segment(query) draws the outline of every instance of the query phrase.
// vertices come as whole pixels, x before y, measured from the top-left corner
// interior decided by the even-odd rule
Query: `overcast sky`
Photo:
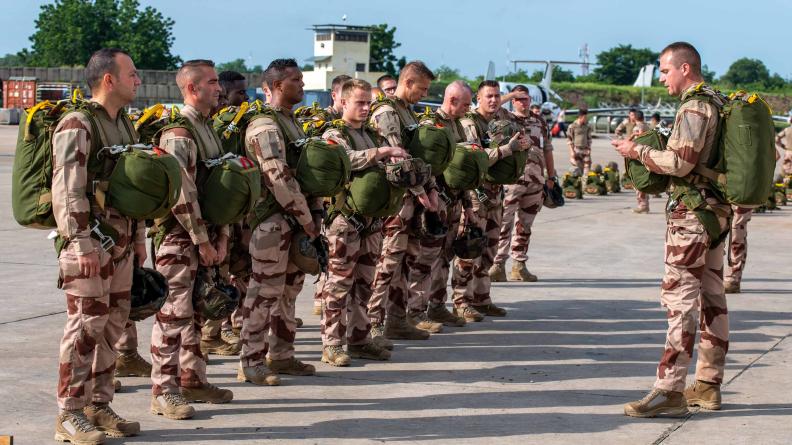
[[[411,0],[380,1],[324,0],[286,0],[279,2],[268,0],[141,0],[141,5],[151,5],[175,20],[173,52],[184,59],[207,58],[222,62],[238,58],[248,59],[248,66],[264,64],[277,57],[296,57],[301,63],[312,55],[312,31],[306,30],[313,24],[339,23],[345,13],[348,24],[359,25],[386,23],[397,27],[398,56],[422,59],[432,68],[444,64],[458,69],[467,76],[484,74],[488,61],[495,61],[498,76],[507,70],[507,59],[533,59],[578,60],[579,49],[585,42],[589,45],[592,63],[597,53],[622,43],[657,51],[671,41],[685,40],[694,44],[702,54],[704,63],[721,76],[734,60],[743,57],[759,58],[773,71],[792,79],[792,51],[787,43],[792,22],[792,1],[788,0],[670,0],[663,2],[609,0],[527,0],[523,1]],[[27,48],[41,4],[50,2],[38,0],[2,1],[0,55]]]

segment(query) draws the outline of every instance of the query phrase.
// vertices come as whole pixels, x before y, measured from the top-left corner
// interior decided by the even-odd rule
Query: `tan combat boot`
[[[168,393],[159,395],[152,395],[150,409],[153,414],[162,415],[167,418],[177,420],[182,420],[192,418],[195,413],[194,408],[189,405],[183,396],[179,393]]]
[[[391,353],[386,349],[379,346],[373,342],[361,345],[348,345],[348,353],[352,358],[374,360],[379,360],[383,361],[391,359]]]
[[[234,330],[225,329],[221,331],[221,339],[226,343],[232,345],[236,345],[240,343],[240,338],[238,334],[234,332]]]
[[[298,376],[310,376],[315,374],[315,367],[312,365],[304,363],[292,357],[287,359],[275,360],[267,359],[267,365],[269,369],[278,374],[284,374]]]
[[[658,416],[665,417],[682,417],[688,414],[687,402],[681,392],[660,390],[655,388],[646,396],[639,400],[624,405],[624,413],[628,416],[645,418]]]
[[[693,385],[685,389],[684,393],[688,406],[698,406],[708,410],[720,410],[722,401],[721,397],[720,384],[713,383],[697,380]]]
[[[119,351],[119,354],[116,359],[115,372],[115,377],[151,377],[152,365],[139,355],[136,349],[132,351]]]
[[[407,314],[407,321],[413,326],[419,329],[426,331],[430,333],[438,333],[442,331],[443,325],[440,323],[436,323],[429,320],[427,314],[424,312]]]
[[[385,328],[385,336],[389,339],[418,340],[427,340],[430,336],[429,332],[417,328],[408,323],[406,317],[389,316],[387,318]]]
[[[631,209],[633,213],[640,214],[647,214],[649,213],[649,209],[648,207],[644,207],[638,206],[640,207],[633,208]]]
[[[98,430],[88,419],[81,408],[76,410],[63,410],[56,419],[56,426],[54,439],[61,442],[70,442],[76,445],[99,445],[105,442],[106,434]]]
[[[188,402],[197,403],[203,402],[213,404],[222,404],[230,402],[233,398],[233,392],[229,390],[220,388],[208,383],[204,383],[199,387],[180,387],[182,395]]]
[[[370,334],[372,338],[372,342],[384,349],[390,350],[394,350],[394,345],[392,341],[388,339],[385,335],[385,330],[383,325],[379,323],[372,323],[371,326]]]
[[[241,343],[233,344],[226,343],[225,341],[220,338],[215,338],[207,340],[201,339],[200,346],[201,352],[205,357],[209,355],[233,356],[238,355],[241,349]]]
[[[140,430],[140,426],[139,422],[132,422],[124,419],[114,412],[108,403],[100,403],[94,402],[83,410],[88,420],[100,431],[104,432],[106,436],[115,438],[128,437],[139,434]]]
[[[512,281],[535,282],[539,279],[534,275],[529,272],[524,262],[520,261],[515,261],[512,266],[509,279]]]
[[[504,264],[500,263],[494,263],[490,268],[488,272],[491,282],[505,282],[507,281],[505,269]]]
[[[454,307],[454,314],[459,317],[463,318],[467,322],[480,322],[484,320],[484,315],[471,306],[467,306],[463,307]]]
[[[446,308],[445,304],[436,304],[430,303],[427,312],[427,317],[434,322],[441,323],[445,326],[454,327],[460,327],[465,326],[466,320],[462,317],[453,314]]]
[[[481,314],[486,316],[499,317],[504,317],[507,315],[507,311],[504,309],[499,307],[492,303],[484,305],[472,305],[473,308]]]
[[[281,382],[279,376],[263,365],[254,365],[256,366],[244,367],[240,366],[238,369],[237,380],[243,382],[249,382],[257,385],[268,386],[278,386]]]
[[[346,353],[341,345],[331,345],[329,346],[324,346],[321,359],[322,362],[330,364],[331,366],[342,367],[349,366],[352,358]]]
[[[724,288],[725,293],[729,294],[733,294],[740,293],[741,291],[740,287],[740,283],[732,282],[726,282]]]

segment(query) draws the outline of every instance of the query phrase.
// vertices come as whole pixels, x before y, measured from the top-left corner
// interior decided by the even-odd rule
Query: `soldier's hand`
[[[198,245],[199,251],[200,263],[205,266],[209,266],[214,264],[217,256],[217,252],[214,247],[211,243],[207,241]]]
[[[530,143],[528,139],[523,137],[522,133],[517,133],[510,139],[507,145],[512,152],[523,151],[530,148]]]
[[[627,139],[622,139],[620,140],[612,140],[611,144],[621,156],[631,159],[635,159],[637,154],[635,151],[636,143],[631,140]]]
[[[215,246],[217,255],[215,263],[220,265],[224,261],[227,255],[228,249],[228,236],[220,234],[217,238],[215,242]]]
[[[134,255],[139,267],[143,267],[144,264],[147,258],[147,251],[145,242],[143,243],[134,243]]]
[[[303,227],[303,228],[307,235],[312,239],[316,239],[320,234],[319,230],[316,224],[312,221],[310,223],[304,226]]]
[[[418,195],[417,194],[417,198],[423,207],[430,211],[436,211],[436,206],[433,206],[432,202],[429,197],[426,193],[422,193]]]
[[[378,151],[378,155],[380,155],[379,160],[386,158],[390,158],[392,160],[390,161],[403,159],[408,157],[410,155],[403,148],[390,146],[388,147],[380,147]]]
[[[78,264],[82,275],[88,278],[91,278],[98,275],[100,267],[99,259],[99,255],[96,251],[91,253],[77,256]]]

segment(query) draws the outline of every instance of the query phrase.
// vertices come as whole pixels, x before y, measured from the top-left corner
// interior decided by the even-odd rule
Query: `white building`
[[[356,78],[366,80],[374,85],[376,79],[385,74],[384,72],[373,72],[369,70],[370,52],[370,39],[371,29],[363,26],[337,25],[314,25],[314,57],[307,60],[314,64],[314,70],[302,72],[305,85],[304,90],[330,90],[333,77],[343,74]]]

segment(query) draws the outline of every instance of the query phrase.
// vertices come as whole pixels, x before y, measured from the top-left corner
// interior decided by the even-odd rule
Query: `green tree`
[[[449,82],[463,78],[458,69],[452,68],[446,65],[442,65],[437,68],[434,72],[438,80],[444,82]]]
[[[633,84],[641,68],[645,65],[655,63],[659,54],[647,48],[640,49],[634,48],[630,45],[618,45],[618,46],[602,52],[597,55],[597,59],[599,66],[593,72],[598,80],[603,83],[619,85],[629,85]]]
[[[553,66],[552,82],[575,82],[575,77],[572,71],[562,68],[558,65]],[[529,80],[530,82],[537,83],[541,82],[544,76],[544,70],[536,70],[530,75]]]
[[[707,65],[706,64],[702,66],[702,76],[707,83],[713,83],[715,80],[715,72],[709,69]]]
[[[396,27],[390,27],[385,23],[371,26],[372,29],[370,45],[370,70],[385,72],[395,76],[401,68],[405,65],[406,61],[405,57],[397,58],[394,53],[394,50],[402,45],[395,40]]]
[[[141,9],[138,0],[57,0],[51,4],[43,5],[36,21],[36,32],[29,38],[33,45],[29,54],[24,50],[19,55],[28,57],[27,62],[34,66],[83,66],[94,51],[103,47],[119,47],[129,52],[137,67],[143,69],[173,69],[181,62],[180,58],[171,54],[170,49],[174,40],[172,33],[174,22],[152,7]]]
[[[770,79],[770,74],[763,62],[757,59],[741,58],[732,63],[725,74],[721,77],[720,81],[732,87],[755,85],[766,85]]]
[[[26,61],[24,53],[19,53],[17,54],[7,54],[0,58],[0,66],[5,67],[9,67],[24,66]]]
[[[261,72],[265,69],[260,65],[256,65],[252,67],[247,67],[245,60],[241,58],[238,58],[228,62],[222,63],[216,65],[216,69],[218,72],[227,71],[236,71],[240,73]]]

